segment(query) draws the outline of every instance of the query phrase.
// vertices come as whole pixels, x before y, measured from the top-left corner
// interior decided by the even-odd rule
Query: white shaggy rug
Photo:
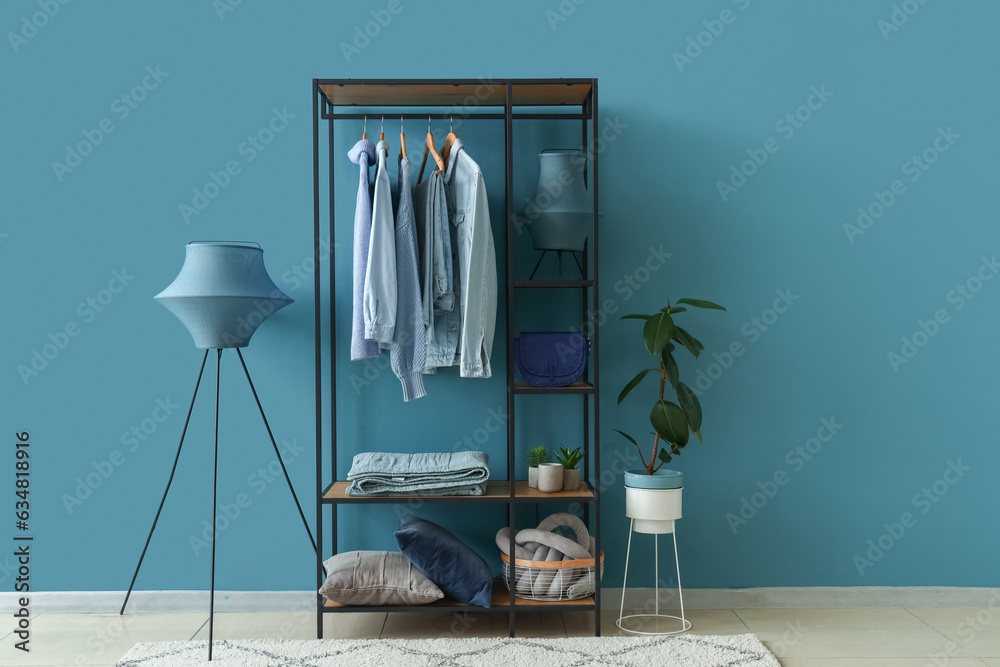
[[[532,667],[598,667],[619,666],[649,667],[663,665],[690,667],[780,667],[776,660],[753,633],[732,636],[616,637],[462,639],[290,640],[217,640],[214,645],[212,663],[207,662],[207,641],[138,643],[117,663],[116,667],[186,667],[192,665],[212,665],[218,667],[260,667],[269,666],[322,667],[474,667],[493,666]]]

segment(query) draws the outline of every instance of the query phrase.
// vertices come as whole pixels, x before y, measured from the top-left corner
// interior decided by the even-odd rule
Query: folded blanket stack
[[[515,537],[515,559],[522,561],[564,561],[590,559],[596,558],[596,545],[583,522],[575,515],[564,513],[548,516],[534,529],[519,530]],[[516,595],[536,599],[576,599],[591,594],[595,589],[594,567],[555,569],[516,566],[515,571]],[[497,532],[496,539],[497,545],[505,555],[510,556],[510,528],[506,527]],[[561,526],[566,526],[574,535],[573,540],[552,531]]]
[[[347,479],[352,482],[346,493],[353,496],[483,495],[486,483],[489,477],[488,454],[476,450],[451,453],[418,453],[414,454],[369,452],[359,454],[355,456]]]

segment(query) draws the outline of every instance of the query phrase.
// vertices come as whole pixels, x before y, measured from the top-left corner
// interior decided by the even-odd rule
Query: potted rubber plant
[[[674,520],[681,518],[681,495],[683,487],[683,472],[662,468],[675,456],[679,456],[693,434],[701,441],[702,409],[695,391],[681,380],[674,353],[680,345],[696,358],[704,348],[701,342],[673,321],[676,316],[687,311],[687,307],[725,311],[724,307],[710,301],[683,298],[651,315],[626,315],[621,318],[643,320],[642,339],[646,351],[655,357],[657,366],[639,371],[623,388],[618,398],[619,405],[637,388],[650,373],[658,381],[656,395],[649,417],[653,440],[648,459],[635,439],[623,431],[614,429],[637,448],[644,468],[625,472],[626,515],[634,520],[634,530],[645,533],[672,533]],[[668,384],[677,400],[676,404],[665,396]]]
[[[560,445],[560,451],[556,455],[557,461],[563,465],[563,490],[577,490],[581,482],[581,472],[578,466],[579,462],[584,458],[584,453],[580,447],[570,450]]]
[[[528,484],[529,488],[538,488],[538,468],[541,464],[550,462],[550,454],[544,446],[538,446],[527,451],[528,467]]]

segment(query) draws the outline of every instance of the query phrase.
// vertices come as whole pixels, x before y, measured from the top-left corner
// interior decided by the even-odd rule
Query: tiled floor
[[[987,665],[1000,667],[1000,617],[989,609],[756,609],[688,610],[687,617],[693,622],[692,634],[721,635],[755,632],[786,667],[839,667],[850,665],[869,667],[963,667]],[[0,666],[33,665],[43,666],[112,665],[137,641],[207,639],[207,616],[193,613],[155,614],[134,613],[125,616],[98,614],[39,614],[31,620],[31,653],[14,649],[16,638],[12,633],[0,639]],[[364,613],[325,616],[324,634],[327,638],[500,637],[508,635],[508,616],[501,614]],[[315,615],[308,613],[221,614],[216,615],[215,638],[247,638],[260,637],[315,638]],[[537,613],[519,616],[519,635],[534,637],[588,636],[593,633],[593,616],[588,613]],[[602,635],[624,634],[614,625],[618,612],[606,611],[602,615]]]

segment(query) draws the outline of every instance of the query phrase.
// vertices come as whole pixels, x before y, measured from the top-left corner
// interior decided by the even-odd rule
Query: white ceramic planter
[[[682,517],[682,488],[670,489],[647,489],[630,487],[626,486],[626,516],[634,520],[633,531],[648,534],[665,534],[674,532],[674,521]]]
[[[538,487],[541,492],[550,493],[561,491],[563,487],[564,475],[563,466],[559,463],[542,463],[538,469]]]

